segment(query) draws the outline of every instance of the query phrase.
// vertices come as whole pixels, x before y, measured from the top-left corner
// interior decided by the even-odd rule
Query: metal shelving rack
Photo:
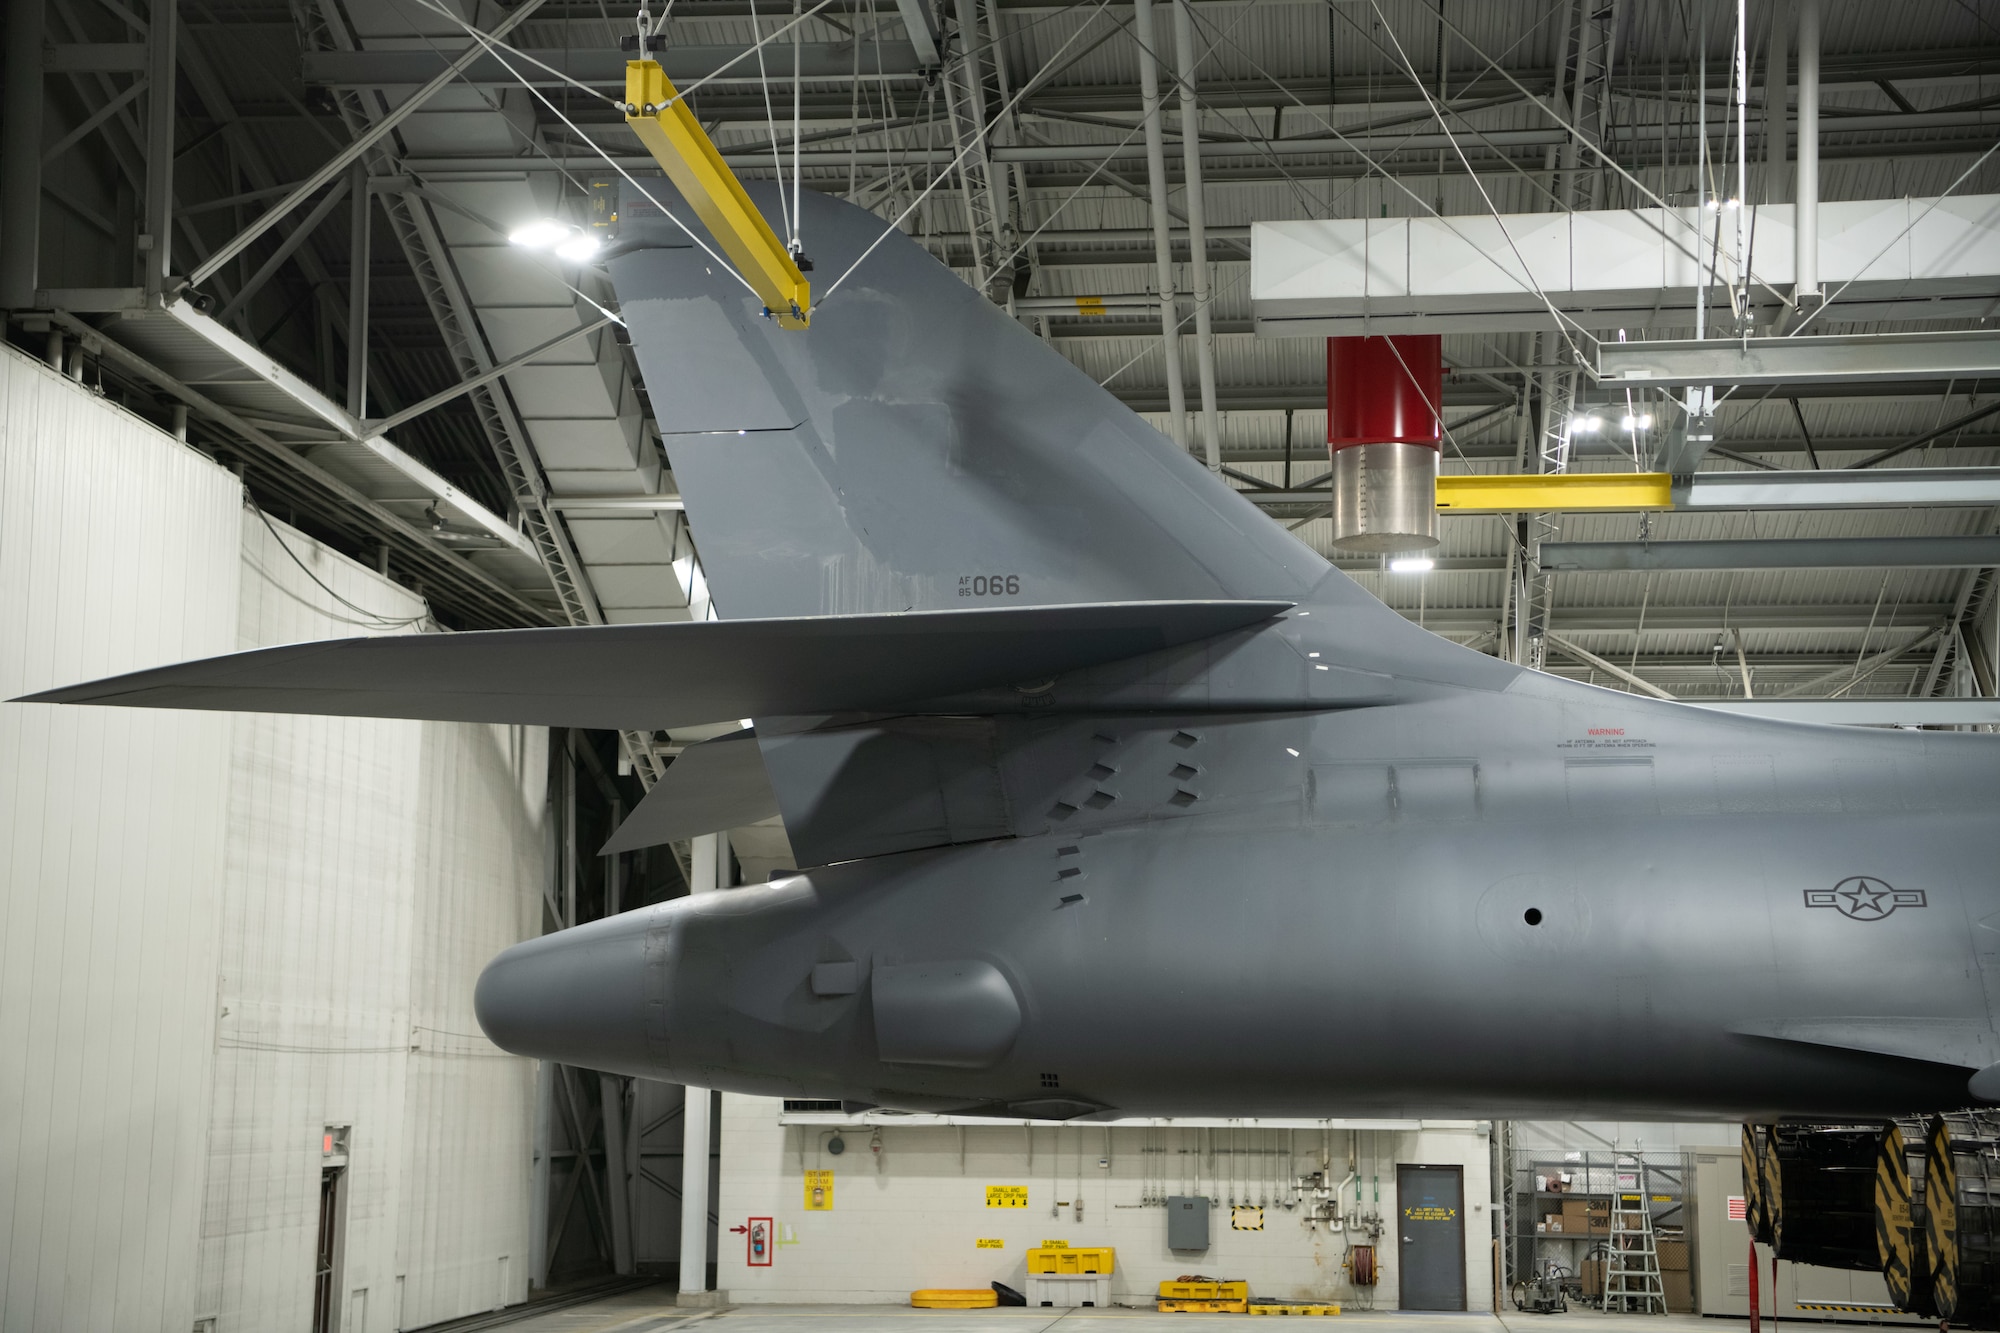
[[[1691,1162],[1683,1151],[1627,1152],[1605,1150],[1570,1153],[1525,1149],[1509,1144],[1505,1195],[1499,1202],[1505,1238],[1501,1248],[1501,1292],[1504,1299],[1516,1280],[1535,1277],[1552,1262],[1564,1269],[1573,1301],[1601,1304],[1602,1291],[1586,1296],[1583,1289],[1583,1262],[1594,1253],[1604,1258],[1618,1234],[1609,1229],[1615,1197],[1641,1195],[1656,1235],[1663,1228],[1692,1241]],[[1555,1233],[1539,1231],[1537,1225],[1547,1214],[1560,1211],[1562,1203],[1578,1200],[1599,1204],[1604,1209],[1605,1229]],[[1571,1180],[1570,1188],[1552,1191],[1540,1187],[1545,1178],[1567,1173]]]

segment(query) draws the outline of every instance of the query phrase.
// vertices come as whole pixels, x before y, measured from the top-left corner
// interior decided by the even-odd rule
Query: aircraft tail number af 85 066
[[[958,594],[962,597],[1017,596],[1021,591],[1021,580],[1019,574],[973,574],[959,576]]]

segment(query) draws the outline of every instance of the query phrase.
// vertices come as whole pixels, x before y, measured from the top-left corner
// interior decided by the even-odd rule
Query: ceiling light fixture
[[[594,234],[574,225],[551,219],[540,219],[523,224],[507,234],[509,242],[527,249],[552,251],[556,257],[566,262],[580,264],[590,262],[602,248],[602,241]]]
[[[1435,560],[1427,556],[1406,556],[1391,559],[1389,566],[1390,572],[1403,573],[1420,573],[1429,572],[1435,568]]]
[[[570,236],[575,230],[567,224],[552,220],[543,219],[529,222],[516,228],[508,234],[508,240],[512,244],[531,249],[549,249]]]
[[[554,246],[554,252],[559,258],[572,263],[586,263],[595,257],[601,247],[601,243],[596,236],[583,232],[578,232]]]

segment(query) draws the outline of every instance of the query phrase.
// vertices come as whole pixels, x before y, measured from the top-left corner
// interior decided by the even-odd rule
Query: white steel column
[[[1186,444],[1186,406],[1177,332],[1178,321],[1173,274],[1157,65],[1158,40],[1153,20],[1151,0],[1134,0],[1134,36],[1137,43],[1148,170],[1148,182],[1170,418],[1170,433],[1178,443]]]
[[[156,0],[148,14],[148,90],[146,192],[143,226],[151,248],[142,253],[143,274],[142,285],[148,296],[160,295],[171,266],[171,238],[173,227],[173,180],[175,120],[177,0]]]
[[[1820,54],[1820,19],[1819,0],[1798,0],[1798,138],[1795,223],[1795,304],[1821,294],[1818,273],[1819,134]]]
[[[1173,0],[1184,167],[1185,199],[1189,237],[1191,282],[1196,318],[1196,348],[1205,459],[1210,471],[1220,471],[1218,414],[1209,271],[1205,237],[1205,222],[1198,113],[1195,78],[1197,62],[1188,0]]]
[[[1776,8],[1767,39],[1763,203],[1785,203],[1784,173],[1789,152],[1788,143],[1789,114],[1788,110],[1789,56],[1788,12],[1782,4]]]
[[[367,370],[371,251],[371,196],[366,162],[356,161],[350,169],[350,187],[352,211],[347,340],[348,345],[347,410],[356,419],[365,419],[367,415]]]
[[[8,185],[0,194],[0,307],[19,310],[34,307],[38,275],[39,220],[42,195],[43,71],[44,4],[20,0],[8,7],[6,23],[6,83],[3,129],[0,133],[0,176]]]
[[[622,1276],[634,1273],[631,1212],[629,1201],[630,1168],[626,1159],[625,1104],[626,1080],[615,1075],[599,1073],[599,1084],[605,1136],[607,1207],[611,1217],[614,1271]]]
[[[691,1085],[684,1087],[680,1291],[687,1296],[707,1293],[709,1185],[709,1146],[711,1134],[711,1090]],[[711,892],[723,886],[728,855],[723,835],[709,834],[691,839],[690,893]]]
[[[529,1278],[531,1289],[544,1289],[548,1283],[549,1253],[548,1255],[551,1131],[556,1065],[548,1060],[537,1061],[533,1131],[533,1156],[530,1207],[530,1229]]]

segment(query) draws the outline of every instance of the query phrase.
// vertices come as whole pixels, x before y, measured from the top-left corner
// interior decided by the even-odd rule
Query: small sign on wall
[[[804,1210],[809,1211],[832,1211],[834,1202],[834,1173],[830,1170],[806,1170],[804,1174]]]
[[[1232,1229],[1240,1231],[1261,1231],[1265,1229],[1264,1209],[1260,1206],[1237,1206],[1231,1208],[1231,1221]]]
[[[988,1185],[986,1189],[986,1207],[991,1208],[1020,1208],[1025,1209],[1028,1205],[1028,1187],[1012,1185]]]
[[[1065,1249],[1069,1248],[1068,1242],[1063,1239],[1043,1239],[1040,1248],[1047,1249]]]
[[[976,1240],[975,1247],[984,1250],[999,1250],[1004,1248],[1004,1238],[981,1238]]]

